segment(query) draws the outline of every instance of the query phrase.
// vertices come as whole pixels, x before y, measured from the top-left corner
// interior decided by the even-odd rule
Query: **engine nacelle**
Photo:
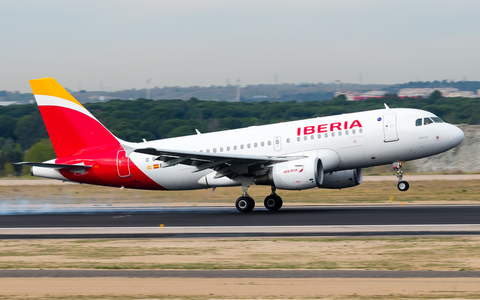
[[[308,158],[285,162],[274,165],[270,173],[262,177],[255,179],[255,183],[258,185],[275,185],[275,188],[287,190],[299,190],[319,187],[323,182],[323,168],[322,161],[316,157]]]
[[[362,181],[363,177],[363,171],[362,167],[357,169],[345,170],[324,174],[323,181],[319,188],[335,189],[339,189],[351,187],[359,185]]]

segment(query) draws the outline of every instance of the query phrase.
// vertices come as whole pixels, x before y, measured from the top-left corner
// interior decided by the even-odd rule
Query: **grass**
[[[480,270],[480,237],[421,237],[417,238],[313,238],[281,239],[277,238],[253,239],[163,239],[121,240],[91,240],[87,243],[76,240],[42,240],[0,241],[0,269],[163,269],[198,270],[229,269],[346,269],[369,270],[432,270],[445,271]]]

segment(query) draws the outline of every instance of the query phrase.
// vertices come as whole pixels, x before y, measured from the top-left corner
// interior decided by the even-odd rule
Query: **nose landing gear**
[[[399,181],[397,185],[397,188],[401,191],[407,191],[409,188],[409,184],[407,181],[403,181],[403,175],[404,171],[402,169],[404,162],[396,162],[392,164],[393,169],[396,171],[396,175]]]

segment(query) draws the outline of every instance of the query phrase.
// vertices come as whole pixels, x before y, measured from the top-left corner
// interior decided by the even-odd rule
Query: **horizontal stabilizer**
[[[44,163],[26,162],[25,162],[24,162],[13,163],[16,165],[22,165],[39,167],[55,169],[67,169],[65,170],[74,169],[87,169],[93,167],[91,166],[87,166],[83,164],[76,164],[72,165],[66,164]]]

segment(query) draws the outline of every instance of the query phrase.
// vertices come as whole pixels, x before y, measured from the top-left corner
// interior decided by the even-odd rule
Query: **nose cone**
[[[459,128],[457,126],[451,125],[450,130],[449,128],[450,143],[452,147],[454,147],[458,145],[463,141],[464,137],[464,132]]]

